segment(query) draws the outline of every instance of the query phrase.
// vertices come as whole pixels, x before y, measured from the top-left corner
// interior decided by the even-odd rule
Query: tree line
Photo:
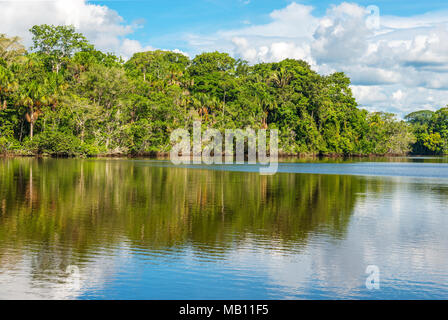
[[[448,107],[435,112],[421,111],[413,113],[400,120],[394,114],[381,112],[371,113],[359,107],[350,88],[350,79],[343,73],[338,72],[325,76],[318,74],[304,61],[289,59],[276,63],[264,63],[249,65],[246,61],[233,59],[228,53],[212,52],[199,54],[192,59],[180,53],[160,50],[136,53],[127,62],[113,54],[100,52],[72,26],[37,25],[31,28],[33,46],[27,51],[18,38],[0,34],[0,154],[34,155],[89,156],[112,154],[138,155],[170,152],[170,133],[177,128],[191,129],[194,121],[201,121],[204,128],[229,129],[279,129],[279,152],[297,155],[374,155],[415,153],[422,154],[448,154]]]

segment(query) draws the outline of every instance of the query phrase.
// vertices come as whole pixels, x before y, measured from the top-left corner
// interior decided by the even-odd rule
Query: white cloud
[[[368,86],[364,85],[352,85],[352,91],[358,100],[363,102],[362,106],[371,111],[386,111],[396,113],[402,116],[414,110],[428,109],[434,111],[440,107],[444,106],[443,104],[447,99],[447,92],[442,90],[433,89],[422,87],[409,87],[399,84],[392,85],[385,86],[377,85],[372,85]]]
[[[326,16],[320,21],[319,25],[315,31],[313,36],[312,47],[312,52],[318,63],[325,63],[332,62],[336,63],[342,61],[349,62],[353,62],[357,60],[366,53],[369,47],[367,39],[373,34],[373,30],[368,28],[366,22],[366,10],[354,4],[343,3],[339,6],[335,6],[329,9]]]
[[[121,55],[126,59],[130,58],[135,53],[140,52],[151,51],[155,49],[151,46],[147,46],[143,47],[140,42],[136,40],[124,39],[122,42],[120,47]]]
[[[392,96],[394,100],[399,101],[401,101],[403,99],[404,95],[403,91],[399,89],[400,90],[395,91]]]
[[[211,35],[203,35],[191,34],[187,35],[187,39],[194,52],[217,50],[225,51],[252,62],[278,61],[287,58],[304,59],[313,64],[313,60],[310,54],[310,48],[307,44],[312,40],[312,36],[314,31],[318,25],[319,20],[312,15],[313,7],[292,3],[285,8],[274,11],[270,14],[271,22],[264,25],[253,25],[247,26],[241,29],[224,30]]]
[[[126,24],[121,16],[115,11],[105,6],[87,3],[87,0],[54,0],[52,1],[0,1],[0,32],[13,36],[17,35],[23,38],[26,45],[31,45],[31,36],[29,29],[34,25],[43,24],[66,25],[73,25],[91,41],[97,48],[128,57],[138,51],[151,48],[152,47],[144,47],[137,41],[125,37],[133,33],[139,25]]]
[[[231,40],[236,45],[236,54],[245,60],[253,62],[279,61],[288,58],[301,59],[311,61],[310,54],[310,48],[305,46],[298,46],[293,43],[284,41],[277,42],[273,42],[268,45],[262,45],[258,47],[251,46],[246,38],[236,37]]]
[[[318,19],[317,19],[311,15],[313,8],[310,6],[301,5],[294,3],[292,3],[283,9],[274,11],[269,15],[273,22],[263,25],[256,25],[237,30],[230,30],[222,32],[222,36],[235,36],[242,35],[265,38],[274,37],[290,38],[307,37],[309,38],[318,23]]]

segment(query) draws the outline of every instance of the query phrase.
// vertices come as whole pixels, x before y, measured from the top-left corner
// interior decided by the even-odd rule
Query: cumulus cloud
[[[344,3],[339,6],[333,7],[327,11],[327,15],[320,21],[318,28],[314,32],[312,44],[312,52],[318,63],[337,63],[341,61],[350,62],[355,62],[368,50],[368,37],[372,35],[373,30],[368,27],[366,21],[366,10],[356,5]]]
[[[271,22],[263,25],[251,25],[241,29],[223,30],[211,35],[206,35],[190,34],[185,36],[193,52],[216,50],[225,51],[249,61],[253,63],[261,62],[278,61],[287,58],[303,59],[312,62],[309,44],[312,39],[313,32],[318,26],[319,20],[312,15],[313,7],[292,3],[285,8],[273,11],[270,15]]]
[[[448,104],[448,11],[427,13],[409,17],[381,16],[376,7],[365,7],[352,3],[346,3],[330,6],[322,17],[315,15],[312,6],[293,3],[280,10],[273,11],[270,16],[271,22],[260,25],[255,25],[233,30],[223,30],[210,35],[189,35],[191,47],[197,51],[224,50],[251,63],[279,61],[286,58],[304,59],[317,71],[323,74],[339,71],[347,73],[352,78],[354,94],[361,105],[371,110],[382,110],[395,112],[401,115],[422,108],[436,109]]]
[[[124,58],[129,58],[135,53],[140,52],[151,51],[155,49],[151,46],[147,46],[143,47],[139,41],[135,40],[128,39],[124,39],[121,44],[120,48],[121,54]]]
[[[251,46],[246,38],[234,37],[231,42],[236,45],[236,52],[242,59],[253,62],[279,61],[288,58],[301,59],[311,61],[310,52],[310,48],[306,46],[299,46],[293,43],[286,41],[279,41],[257,47]]]
[[[291,38],[301,38],[299,37],[310,38],[318,23],[318,19],[313,16],[312,13],[313,7],[299,4],[293,2],[284,9],[276,10],[270,14],[271,22],[264,25],[255,25],[236,30],[231,30],[223,31],[220,35],[229,37],[243,34],[247,36],[266,38],[273,37],[278,38],[280,34],[282,39]]]
[[[68,0],[34,1],[0,1],[0,21],[2,22],[0,26],[0,32],[13,36],[17,35],[23,38],[26,45],[31,45],[31,35],[28,30],[34,25],[43,24],[66,25],[74,25],[78,31],[82,33],[99,49],[115,53],[121,55],[126,58],[130,57],[133,53],[152,48],[150,47],[143,47],[138,41],[125,38],[141,26],[137,24],[126,24],[122,17],[115,11],[105,6],[88,3],[86,0]]]

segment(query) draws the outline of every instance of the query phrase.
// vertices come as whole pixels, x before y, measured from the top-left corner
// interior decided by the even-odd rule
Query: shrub
[[[5,137],[0,137],[0,154],[4,154],[7,153],[7,152],[9,148],[9,142],[7,138]]]
[[[80,139],[71,134],[57,131],[45,131],[40,134],[36,136],[34,140],[28,143],[28,149],[34,153],[41,154],[46,154],[54,156],[70,156],[81,155],[83,152],[83,150]]]

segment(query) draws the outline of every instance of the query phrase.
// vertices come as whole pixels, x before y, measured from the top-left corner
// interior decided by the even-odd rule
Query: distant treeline
[[[34,44],[28,52],[18,38],[0,34],[0,153],[31,155],[45,154],[54,155],[140,154],[170,151],[170,133],[177,128],[191,128],[194,121],[201,120],[204,127],[236,129],[249,127],[255,129],[266,128],[279,130],[279,150],[285,154],[355,155],[386,154],[442,154],[448,152],[448,107],[435,112],[423,111],[409,114],[403,122],[390,113],[370,113],[359,108],[350,88],[350,79],[341,73],[322,76],[313,71],[306,62],[289,59],[276,63],[263,63],[252,66],[245,61],[236,60],[225,53],[214,52],[200,54],[191,60],[183,54],[161,50],[137,53],[126,62],[111,54],[98,51],[71,26],[58,26],[41,25],[31,28]]]

